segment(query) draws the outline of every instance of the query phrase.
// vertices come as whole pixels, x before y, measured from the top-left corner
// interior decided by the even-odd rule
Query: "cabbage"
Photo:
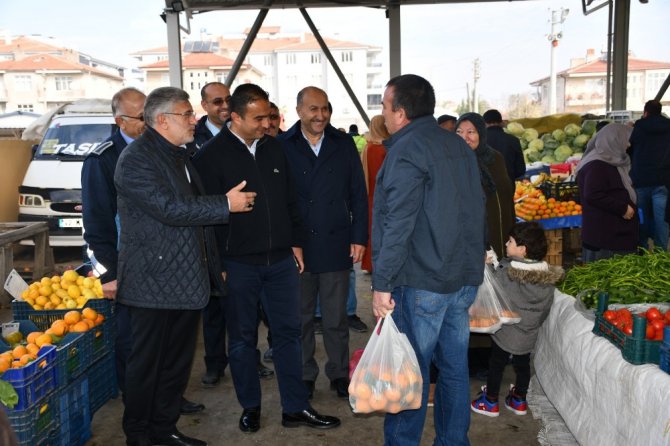
[[[565,132],[564,131],[560,129],[557,129],[553,131],[552,134],[553,139],[558,140],[556,141],[562,142],[565,140],[566,136]]]
[[[523,151],[526,164],[529,164],[533,162],[540,161],[542,157],[541,152],[536,150],[531,149],[527,149]]]
[[[581,127],[573,123],[570,123],[565,126],[564,130],[567,136],[577,136],[581,131]]]
[[[572,155],[573,151],[570,147],[564,144],[560,145],[556,150],[555,148],[554,155],[555,159],[559,162],[565,162],[566,159]]]
[[[582,134],[576,136],[573,142],[574,146],[580,148],[584,148],[590,139],[590,135]]]
[[[539,134],[538,134],[537,130],[536,130],[532,128],[527,128],[529,129],[524,130],[522,137],[525,140],[529,142],[538,139]]]
[[[552,156],[550,155],[546,155],[540,160],[544,163],[552,164],[556,163],[556,159]]]
[[[551,133],[544,133],[541,137],[542,141],[545,142],[549,140],[553,140],[553,137]]]
[[[597,121],[595,120],[585,120],[582,124],[581,129],[582,133],[590,135],[591,135],[595,134]]]
[[[522,150],[524,150],[529,147],[528,146],[529,142],[522,138],[520,140],[519,138],[520,145]]]
[[[522,136],[524,132],[524,128],[523,127],[520,123],[514,122],[510,122],[507,126],[505,130],[509,133],[515,136],[520,137]]]
[[[546,149],[555,150],[561,143],[551,137],[544,139],[544,148]]]
[[[539,152],[541,152],[544,148],[544,144],[542,140],[540,139],[536,139],[531,141],[528,143],[528,149],[535,150]]]

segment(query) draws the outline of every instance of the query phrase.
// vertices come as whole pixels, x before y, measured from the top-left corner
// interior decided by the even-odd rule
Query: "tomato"
[[[647,325],[646,328],[646,334],[645,338],[649,340],[653,340],[656,334],[656,332],[655,328],[651,325]]]
[[[666,325],[670,325],[670,310],[668,310],[665,314],[664,316],[665,322]]]
[[[603,318],[608,321],[613,323],[613,322],[616,318],[616,314],[614,311],[610,310],[606,310],[603,314]]]
[[[625,324],[623,328],[623,332],[628,336],[632,336],[632,325],[626,324]]]
[[[650,323],[654,328],[655,332],[657,333],[661,332],[662,334],[665,325],[662,319],[657,319],[650,322]]]
[[[663,340],[663,331],[658,331],[655,336],[654,339],[654,340],[661,341]]]
[[[663,316],[661,312],[656,307],[652,307],[647,310],[646,315],[647,320],[650,321],[661,319]]]
[[[622,308],[618,310],[617,311],[618,317],[629,323],[632,323],[632,313],[626,308]]]

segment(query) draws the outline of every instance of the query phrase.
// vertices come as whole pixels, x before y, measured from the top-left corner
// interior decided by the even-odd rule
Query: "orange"
[[[411,388],[406,394],[405,393],[404,399],[406,403],[411,403],[416,397],[416,393],[413,392]]]
[[[22,365],[26,365],[33,360],[32,356],[30,354],[26,354],[22,356],[21,357],[19,360],[20,361]]]
[[[24,355],[28,353],[26,347],[22,345],[18,345],[12,350],[12,354],[13,358],[17,360],[19,359]]]
[[[359,413],[368,413],[372,411],[372,410],[369,403],[367,399],[357,398],[355,402],[354,408],[354,412]]]
[[[21,360],[14,360],[11,367],[14,368],[18,368],[23,367],[23,366],[20,361]]]
[[[4,372],[10,368],[12,364],[12,360],[10,360],[5,357],[0,357],[0,374],[4,373]]]
[[[363,399],[365,400],[369,399],[372,393],[370,386],[363,382],[361,382],[357,384],[353,393],[359,400]]]
[[[388,413],[394,414],[400,412],[402,409],[401,404],[397,402],[389,402],[385,410]]]
[[[384,394],[387,399],[390,403],[399,401],[401,398],[401,393],[399,389],[393,387],[389,387],[384,390]],[[394,413],[396,412],[392,412],[390,413]]]
[[[95,322],[96,327],[97,325],[101,325],[104,321],[105,319],[104,315],[100,314],[98,314]]]
[[[77,323],[81,320],[81,315],[79,311],[72,310],[74,311],[72,311],[67,312],[64,316],[64,321],[69,325],[73,325]]]
[[[39,351],[39,347],[35,344],[34,343],[30,343],[26,345],[26,349],[27,349],[29,354],[34,356],[35,357],[36,357]]]
[[[395,375],[393,380],[393,384],[399,388],[404,388],[408,386],[409,384],[409,380],[407,376],[404,371],[400,371]]]
[[[380,393],[373,393],[368,402],[370,406],[370,408],[374,411],[378,411],[383,409],[386,407],[387,401],[384,395]]]
[[[54,335],[61,337],[65,335],[68,330],[68,326],[67,324],[64,320],[61,319],[54,321],[51,326],[51,329]]]
[[[43,346],[48,345],[52,345],[53,341],[51,335],[45,333],[37,338],[35,342],[36,345],[41,348]]]
[[[83,318],[88,319],[94,321],[97,319],[98,313],[93,309],[89,307],[83,309],[81,313],[83,317]]]
[[[26,339],[26,341],[28,344],[33,343],[35,343],[35,340],[41,335],[45,333],[38,331],[37,332],[33,332],[29,333]]]
[[[90,327],[88,323],[83,321],[79,321],[70,328],[70,332],[84,332],[88,331]]]
[[[82,319],[82,322],[86,323],[89,327],[89,329],[91,329],[95,327],[95,322],[93,320],[89,319]]]

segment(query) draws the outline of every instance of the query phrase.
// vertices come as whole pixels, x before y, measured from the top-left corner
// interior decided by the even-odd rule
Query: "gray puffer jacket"
[[[188,181],[198,182],[197,174],[185,149],[171,144],[153,129],[148,127],[144,133],[126,148],[119,159],[115,175],[121,231],[118,270],[118,301],[126,305],[146,308],[199,310],[207,304],[210,292],[202,226],[227,223],[229,214],[226,195],[198,196],[193,185]]]
[[[504,350],[515,355],[527,354],[534,349],[540,327],[548,315],[553,301],[555,285],[563,276],[564,272],[561,267],[549,265],[547,270],[533,269],[541,265],[547,265],[543,262],[531,262],[507,258],[500,261],[500,268],[495,270],[494,276],[500,291],[509,301],[513,310],[520,315],[521,320],[518,324],[505,325],[492,335],[493,340]]]

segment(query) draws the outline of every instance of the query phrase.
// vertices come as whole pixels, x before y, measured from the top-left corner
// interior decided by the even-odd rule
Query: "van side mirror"
[[[32,155],[30,155],[34,158],[35,155],[37,151],[38,145],[39,144],[35,144],[31,147]]]

